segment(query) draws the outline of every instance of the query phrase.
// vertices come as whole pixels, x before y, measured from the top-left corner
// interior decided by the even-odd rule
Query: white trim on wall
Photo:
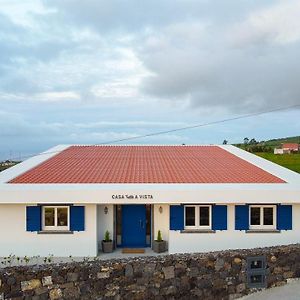
[[[52,206],[46,205],[48,206],[42,206],[42,230],[45,231],[66,231],[70,230],[70,206],[58,206],[50,205]],[[58,220],[58,209],[60,209],[61,208],[66,208],[67,210],[67,226],[60,226],[57,224]],[[54,209],[54,226],[46,226],[45,223],[45,211],[47,208],[51,208]]]
[[[184,228],[187,229],[193,229],[197,230],[202,229],[211,229],[212,227],[212,206],[210,205],[185,205],[184,208]],[[208,207],[209,209],[209,224],[208,226],[202,225],[200,225],[200,208],[202,207]],[[188,208],[189,207],[193,207],[195,210],[195,225],[186,225],[186,208]]]
[[[277,221],[277,206],[275,205],[250,205],[249,208],[249,229],[254,230],[255,230],[276,229]],[[251,208],[260,208],[260,225],[252,225],[251,222]],[[272,208],[273,210],[273,224],[271,225],[264,225],[264,209],[267,208]]]

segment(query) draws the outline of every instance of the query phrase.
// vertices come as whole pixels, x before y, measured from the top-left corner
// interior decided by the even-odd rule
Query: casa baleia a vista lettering
[[[149,194],[114,194],[116,195],[112,195],[112,199],[153,199],[153,195]]]

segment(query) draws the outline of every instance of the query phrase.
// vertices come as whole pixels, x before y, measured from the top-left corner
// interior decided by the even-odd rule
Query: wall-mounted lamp
[[[163,211],[163,209],[161,205],[159,208],[159,212],[162,213]]]
[[[105,214],[108,214],[108,208],[109,207],[105,206],[104,211]]]

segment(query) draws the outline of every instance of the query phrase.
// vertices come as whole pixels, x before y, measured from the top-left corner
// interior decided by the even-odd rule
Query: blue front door
[[[146,247],[146,205],[122,205],[122,247]]]

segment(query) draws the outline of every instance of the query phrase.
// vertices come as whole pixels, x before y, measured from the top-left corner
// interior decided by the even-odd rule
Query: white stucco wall
[[[97,242],[103,239],[105,231],[109,230],[113,239],[113,205],[107,205],[108,209],[108,214],[103,213],[105,205],[86,205],[85,212],[85,231],[72,234],[38,234],[35,232],[26,232],[26,205],[11,205],[0,205],[0,257],[12,254],[19,256],[47,256],[50,254],[57,256],[93,256],[97,255]],[[288,244],[300,242],[300,204],[293,205],[293,230],[285,231],[278,233],[247,233],[244,231],[238,231],[234,229],[235,224],[234,205],[228,205],[228,230],[211,233],[180,233],[180,231],[169,231],[169,205],[163,204],[158,204],[153,206],[154,234],[155,239],[158,229],[162,231],[163,239],[168,241],[169,253],[185,253],[215,251],[220,250],[249,248],[271,246]],[[163,209],[162,213],[158,212],[161,205]]]
[[[290,244],[300,242],[300,205],[293,205],[293,230],[283,231],[279,233],[247,233],[243,231],[234,230],[235,224],[235,212],[234,205],[228,205],[228,230],[222,231],[216,231],[216,233],[180,233],[180,231],[169,231],[169,253],[183,253],[204,252],[231,249],[237,249],[261,247]]]
[[[158,230],[161,230],[163,240],[169,241],[169,218],[170,220],[169,213],[169,205],[161,204],[162,205],[158,204],[153,206],[153,220],[154,224],[153,229],[153,238],[156,239],[157,237]],[[162,208],[162,213],[159,212],[159,207],[161,206]]]
[[[55,256],[93,256],[97,255],[96,227],[96,205],[85,205],[85,231],[79,232],[75,232],[72,234],[38,234],[35,232],[26,232],[26,205],[0,205],[0,257],[12,254],[18,256],[38,256],[36,255],[45,256],[52,254]]]
[[[112,205],[97,205],[97,236],[100,249],[101,249],[101,242],[104,238],[104,237],[106,230],[108,230],[110,234],[111,239],[115,240],[114,239],[114,226],[113,228],[114,220],[114,206]],[[108,212],[106,215],[103,208],[107,207],[108,208]]]

